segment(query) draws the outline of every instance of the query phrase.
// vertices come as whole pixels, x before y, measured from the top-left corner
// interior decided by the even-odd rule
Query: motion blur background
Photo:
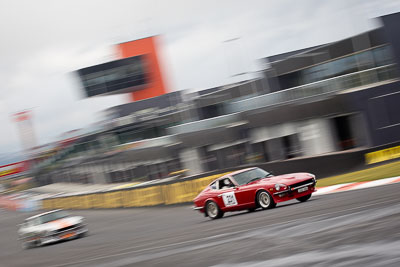
[[[0,0],[0,266],[291,266],[400,266],[400,212],[399,199],[400,177],[400,1],[396,0],[217,0],[190,1],[186,0],[56,0]],[[233,212],[217,220],[210,220],[192,209],[192,201],[211,181],[231,171],[252,166],[260,167],[277,175],[296,172],[309,172],[317,176],[317,190],[309,201],[301,203],[296,200],[280,203],[275,209]],[[90,233],[87,237],[29,250],[22,250],[18,234],[18,226],[30,216],[53,209],[64,209],[84,217]],[[38,236],[50,234],[39,227]]]
[[[317,174],[320,178],[362,168],[367,165],[400,156],[396,149],[400,141],[399,77],[400,49],[400,3],[396,1],[303,1],[18,1],[2,1],[0,10],[2,41],[0,48],[0,75],[2,82],[0,89],[0,176],[2,193],[12,193],[38,186],[53,185],[46,189],[29,192],[55,193],[125,188],[218,174],[245,166],[260,166],[278,173],[293,171],[308,171]],[[392,148],[387,155],[367,154]]]

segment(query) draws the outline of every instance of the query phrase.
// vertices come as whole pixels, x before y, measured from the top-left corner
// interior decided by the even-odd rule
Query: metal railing
[[[182,124],[168,128],[168,134],[178,134],[197,131],[204,129],[214,128],[236,122],[240,119],[239,114],[234,114],[236,113],[274,105],[292,101],[320,95],[323,96],[344,90],[372,84],[392,79],[398,78],[397,68],[396,64],[392,64],[340,76],[331,78],[308,84],[287,89],[278,92],[267,94],[225,104],[224,110],[227,115],[224,115],[208,119],[200,120]]]
[[[373,84],[384,81],[398,78],[397,66],[393,64],[383,66],[357,72],[331,78],[308,84],[287,89],[277,92],[259,96],[239,101],[232,102],[225,105],[225,111],[227,114],[240,112],[269,106],[292,101],[295,100],[321,95],[325,95],[344,90]]]
[[[214,128],[220,126],[227,125],[231,123],[237,122],[241,119],[240,118],[238,114],[227,114],[229,115],[224,115],[208,119],[201,120],[187,123],[171,127],[168,128],[168,134],[180,134],[190,132],[198,131],[206,129]]]

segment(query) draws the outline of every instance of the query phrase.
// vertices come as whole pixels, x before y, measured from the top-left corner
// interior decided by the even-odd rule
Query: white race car
[[[72,216],[63,210],[55,210],[43,213],[27,218],[20,226],[18,232],[19,238],[22,242],[23,248],[29,248],[33,246],[39,246],[63,240],[65,240],[83,236],[87,234],[88,230],[83,217],[79,216]]]

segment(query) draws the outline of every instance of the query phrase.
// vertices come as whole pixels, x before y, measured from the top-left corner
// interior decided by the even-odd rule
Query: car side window
[[[216,184],[216,182],[214,182],[210,185],[211,189],[216,190],[217,189]]]
[[[219,184],[219,189],[225,189],[234,187],[234,185],[230,179],[228,178],[224,178],[217,181],[219,182],[218,186]]]
[[[39,218],[34,218],[36,219],[32,219],[27,222],[27,226],[31,227],[32,226],[39,225],[40,223],[40,222]]]

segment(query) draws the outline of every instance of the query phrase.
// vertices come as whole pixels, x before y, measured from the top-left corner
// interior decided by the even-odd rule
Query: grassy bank
[[[354,182],[369,181],[398,176],[400,176],[400,161],[390,163],[386,164],[375,167],[369,168],[362,170],[341,175],[330,177],[318,180],[317,187],[329,186],[332,185],[346,183]]]

